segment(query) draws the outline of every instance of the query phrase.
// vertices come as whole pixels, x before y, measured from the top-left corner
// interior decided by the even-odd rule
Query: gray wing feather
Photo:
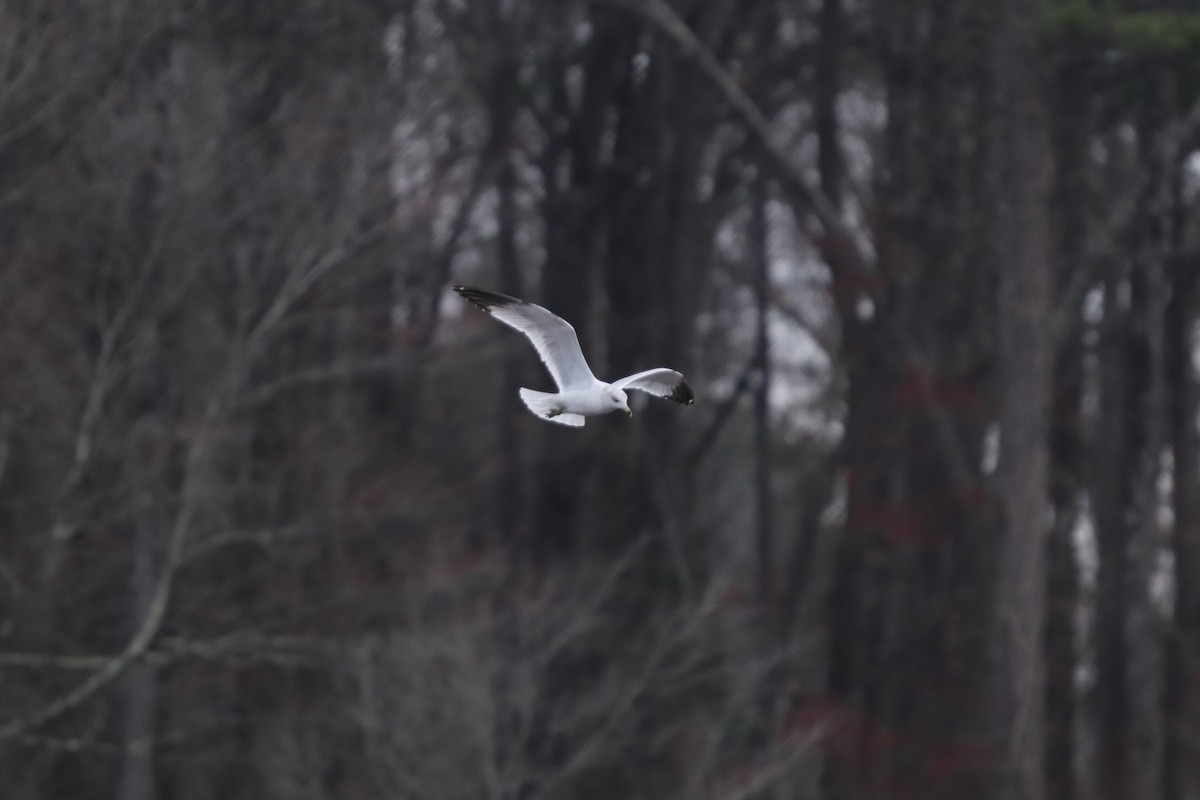
[[[633,389],[647,392],[653,395],[687,405],[694,403],[694,394],[681,373],[667,368],[657,368],[631,375],[613,382],[614,387],[622,389]]]
[[[453,286],[454,290],[466,299],[486,311],[502,323],[524,334],[532,343],[560,391],[591,386],[596,380],[582,353],[575,330],[569,323],[540,306],[505,295],[464,286]]]

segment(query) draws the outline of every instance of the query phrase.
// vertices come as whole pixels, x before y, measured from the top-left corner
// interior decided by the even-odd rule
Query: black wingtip
[[[686,380],[681,380],[674,388],[668,399],[686,405],[693,405],[695,398],[693,392]]]
[[[489,310],[494,307],[508,305],[519,305],[525,301],[498,293],[462,285],[451,285],[454,291],[470,302],[485,310]]]

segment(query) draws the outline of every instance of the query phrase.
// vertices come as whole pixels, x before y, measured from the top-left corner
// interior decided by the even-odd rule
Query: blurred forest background
[[[1182,0],[166,0],[4,0],[0,5],[0,781],[4,798],[656,800],[968,800],[1200,799],[1200,252],[1200,12]],[[526,342],[447,292],[453,281],[531,298],[573,321],[601,377],[667,364],[687,373],[699,400],[690,409],[656,401],[571,431],[535,420],[515,391],[550,383]]]

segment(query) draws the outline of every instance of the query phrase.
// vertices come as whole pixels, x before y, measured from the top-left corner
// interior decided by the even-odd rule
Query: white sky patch
[[[394,80],[403,80],[404,76],[401,67],[403,63],[405,52],[404,48],[406,27],[403,20],[397,19],[387,26],[384,32],[383,47],[387,62],[389,76]]]
[[[1090,499],[1083,496],[1079,516],[1072,532],[1072,539],[1079,575],[1080,588],[1086,593],[1096,590],[1099,562],[1099,551]]]
[[[1174,491],[1174,455],[1171,447],[1165,447],[1160,455],[1155,485],[1155,537],[1148,545],[1154,548],[1154,562],[1151,568],[1149,591],[1152,603],[1163,618],[1169,618],[1173,612],[1175,596],[1175,580],[1174,555],[1167,535],[1174,525],[1173,495]]]
[[[875,317],[875,303],[870,297],[863,295],[856,300],[855,307],[855,315],[859,320],[864,322],[869,321]]]
[[[1097,325],[1102,321],[1104,312],[1104,292],[1102,286],[1095,286],[1086,293],[1083,300],[1083,320],[1090,325]]]
[[[999,460],[1001,429],[999,423],[990,423],[984,434],[981,451],[981,462],[980,467],[983,474],[990,475],[996,471]]]
[[[598,143],[599,150],[598,159],[602,164],[612,164],[615,159],[615,152],[618,136],[619,115],[615,108],[609,108],[604,110],[602,117],[603,121],[603,127],[600,139]]]
[[[829,356],[818,344],[810,333],[790,319],[778,313],[770,313],[768,317],[768,329],[771,340],[771,358],[774,377],[770,392],[770,404],[774,413],[785,415],[798,406],[809,405],[820,397],[827,388],[832,365]]]
[[[651,62],[651,55],[643,50],[635,53],[632,59],[632,79],[635,84],[639,84],[643,83],[648,73]]]
[[[721,256],[731,261],[741,261],[745,255],[745,250],[739,229],[727,219],[717,229],[714,243]]]
[[[773,378],[769,399],[773,415],[783,424],[783,435],[817,434],[835,441],[840,435],[840,428],[831,416],[829,393],[833,378],[833,358],[819,340],[831,338],[826,331],[836,324],[829,294],[831,279],[828,267],[819,259],[806,239],[795,226],[791,206],[778,202],[770,202],[768,209],[771,296],[776,307],[769,312],[768,322]]]
[[[1200,149],[1190,153],[1183,162],[1182,177],[1182,185],[1184,200],[1190,203],[1200,196]]]
[[[1083,335],[1083,342],[1086,348],[1083,355],[1083,382],[1080,405],[1080,411],[1085,418],[1093,419],[1100,413],[1099,366],[1099,359],[1095,349],[1099,342],[1099,325],[1103,320],[1105,301],[1103,287],[1095,286],[1086,293],[1083,300],[1082,316],[1086,325]]]
[[[779,434],[784,437],[815,436],[835,442],[842,432],[830,391],[833,380],[833,363],[826,342],[836,340],[836,320],[830,293],[831,279],[828,267],[819,258],[805,236],[796,228],[791,206],[774,200],[768,204],[769,309],[767,323],[771,364],[770,409]],[[755,351],[758,307],[747,229],[749,209],[740,208],[722,222],[714,238],[719,260],[727,266],[719,273],[721,306],[703,315],[697,322],[697,339],[717,338],[721,342],[722,360],[739,367],[708,379],[712,393],[728,397],[743,366],[750,363]]]
[[[1196,375],[1200,375],[1200,323],[1195,323],[1192,327],[1190,338],[1192,355],[1191,362],[1193,374],[1193,379]]]
[[[818,42],[820,30],[814,15],[801,9],[801,4],[786,4],[780,7],[780,17],[776,30],[776,34],[780,43],[792,47]]]
[[[392,179],[393,189],[401,199],[410,196],[429,182],[432,172],[432,144],[413,119],[403,119],[395,127],[393,141],[394,145],[393,154]]]
[[[1137,144],[1138,137],[1137,130],[1134,124],[1126,122],[1118,126],[1116,130],[1118,140],[1127,147],[1131,147]]]
[[[580,18],[572,28],[573,37],[575,42],[581,44],[585,43],[591,39],[593,31],[593,26],[590,20],[585,18]]]
[[[1156,558],[1151,577],[1149,590],[1151,599],[1155,608],[1164,619],[1169,619],[1173,612],[1176,591],[1175,572],[1175,560],[1173,551],[1168,547],[1159,547],[1156,552]]]
[[[780,24],[778,31],[779,40],[785,44],[792,45],[798,43],[801,39],[801,34],[800,27],[795,19],[784,19]]]
[[[460,205],[467,200],[460,196],[447,193],[436,199],[436,211],[432,223],[433,242],[439,249],[444,247],[449,243],[453,222],[460,212]]]
[[[887,121],[887,106],[880,92],[869,90],[859,90],[842,93],[838,100],[836,111],[839,122],[840,137],[839,142],[850,181],[855,184],[867,184],[875,173],[875,156],[878,151],[882,132]]]
[[[1090,502],[1085,495],[1081,501],[1080,513],[1071,534],[1078,575],[1080,592],[1084,598],[1094,597],[1097,584],[1099,561],[1098,545]],[[1084,655],[1078,659],[1074,676],[1077,690],[1086,691],[1093,685],[1095,678],[1094,657],[1091,653],[1091,630],[1094,613],[1094,602],[1081,602],[1076,604],[1075,625],[1076,651]]]
[[[582,102],[584,86],[584,67],[579,64],[571,64],[566,69],[563,83],[569,104],[572,110],[577,112]]]
[[[838,143],[842,153],[848,187],[841,209],[858,246],[871,259],[875,254],[875,242],[863,205],[870,204],[870,189],[876,170],[876,156],[882,145],[882,137],[887,119],[887,105],[881,91],[874,89],[858,89],[840,94],[836,107],[839,135]]]

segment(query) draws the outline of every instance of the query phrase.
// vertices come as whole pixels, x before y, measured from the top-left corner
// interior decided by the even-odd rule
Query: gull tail
[[[581,415],[563,412],[561,403],[556,394],[536,391],[522,387],[519,391],[520,396],[527,406],[535,415],[556,423],[576,427],[582,427],[585,423],[585,418]]]

